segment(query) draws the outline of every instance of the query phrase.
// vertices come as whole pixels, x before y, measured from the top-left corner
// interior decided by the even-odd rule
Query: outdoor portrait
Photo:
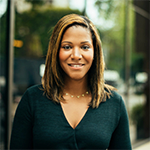
[[[1,30],[0,37],[0,104],[0,149],[67,149],[103,149],[108,150],[112,149],[127,150],[146,150],[150,145],[150,108],[149,99],[150,93],[149,84],[150,86],[149,76],[150,72],[149,43],[150,38],[149,33],[149,1],[123,0],[125,1],[107,0],[40,0],[15,0],[11,1],[3,0],[0,3]]]

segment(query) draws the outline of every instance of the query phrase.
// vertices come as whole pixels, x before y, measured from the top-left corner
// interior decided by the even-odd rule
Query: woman
[[[23,96],[21,101],[18,106],[14,120],[10,146],[11,149],[131,149],[129,133],[128,116],[121,96],[114,92],[114,88],[105,84],[103,76],[105,67],[104,62],[100,39],[96,29],[88,18],[74,14],[69,14],[71,15],[64,16],[56,25],[50,40],[47,54],[45,72],[42,81],[42,85],[37,85],[28,89]]]

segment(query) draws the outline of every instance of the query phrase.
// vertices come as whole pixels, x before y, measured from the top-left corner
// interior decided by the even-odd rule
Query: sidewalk
[[[147,139],[147,140],[140,142],[135,146],[133,146],[133,150],[150,150],[150,139]],[[135,147],[135,148],[134,149],[134,147]]]

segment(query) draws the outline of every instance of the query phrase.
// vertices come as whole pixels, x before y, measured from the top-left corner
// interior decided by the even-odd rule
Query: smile
[[[74,68],[79,68],[83,66],[85,64],[67,64],[70,66]]]
[[[71,65],[69,66],[76,67],[81,67],[83,65]]]

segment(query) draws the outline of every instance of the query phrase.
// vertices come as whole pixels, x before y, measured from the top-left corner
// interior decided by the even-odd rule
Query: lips
[[[79,64],[70,63],[72,64],[67,64],[70,66],[76,68],[82,67],[84,64],[78,63]]]

